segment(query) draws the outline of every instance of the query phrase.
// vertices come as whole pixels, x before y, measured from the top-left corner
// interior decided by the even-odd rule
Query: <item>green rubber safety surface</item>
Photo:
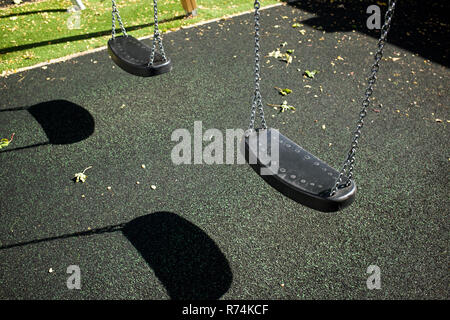
[[[165,48],[174,65],[170,73],[146,79],[129,75],[113,64],[105,50],[0,79],[0,139],[15,133],[14,141],[0,152],[0,299],[425,299],[448,299],[448,174],[449,170],[448,107],[448,68],[388,43],[357,154],[355,175],[358,191],[354,204],[337,214],[318,213],[280,195],[263,181],[248,165],[173,165],[170,154],[177,142],[171,141],[172,131],[186,127],[193,136],[194,121],[202,121],[202,129],[247,129],[253,85],[253,14],[249,14],[163,35]],[[267,123],[336,169],[343,162],[357,120],[368,72],[377,39],[364,33],[348,31],[325,32],[304,22],[316,16],[295,6],[285,5],[262,11],[261,52],[263,103],[280,104],[286,99],[297,111],[279,112],[265,105]],[[371,264],[381,267],[382,290],[367,290],[367,269]],[[69,290],[66,285],[70,264],[81,268],[81,290]],[[267,55],[275,49],[294,50],[290,65]],[[73,176],[88,167],[86,183],[74,183]],[[292,93],[282,97],[274,87],[292,89]],[[303,77],[305,70],[318,70],[314,78]]]

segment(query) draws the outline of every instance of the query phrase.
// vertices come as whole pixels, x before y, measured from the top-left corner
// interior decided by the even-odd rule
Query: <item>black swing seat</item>
[[[353,180],[349,186],[340,188],[333,196],[330,196],[330,192],[339,174],[335,169],[308,152],[280,133],[275,129],[270,128],[266,129],[252,130],[246,132],[242,146],[245,150],[245,156],[246,160],[252,167],[266,182],[284,195],[297,202],[319,211],[328,212],[333,212],[342,209],[351,204],[354,200],[356,192],[356,186]],[[272,151],[271,142],[273,142],[271,138],[275,131],[279,137],[279,158],[277,163],[275,153],[273,159],[271,159]],[[263,174],[262,169],[264,168],[269,174]],[[343,181],[346,181],[345,176]]]
[[[171,61],[167,57],[167,61],[163,61],[163,57],[159,52],[155,52],[153,65],[149,66],[149,60],[151,53],[151,47],[150,47],[133,37],[129,35],[127,36],[120,36],[112,38],[108,41],[108,52],[114,62],[125,71],[136,76],[147,77],[158,75],[168,72],[172,69]]]

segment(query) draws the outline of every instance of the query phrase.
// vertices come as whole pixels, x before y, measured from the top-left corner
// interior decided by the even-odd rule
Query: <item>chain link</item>
[[[259,11],[260,7],[260,3],[259,0],[255,0],[254,4],[255,14],[254,12],[255,28],[255,33],[254,37],[255,43],[255,66],[254,73],[255,87],[254,94],[252,102],[251,114],[249,127],[250,131],[254,129],[255,118],[256,110],[259,109],[259,114],[261,121],[261,125],[263,129],[266,129],[267,127],[264,115],[264,112],[262,102],[262,97],[260,91],[260,46],[259,44],[260,36],[259,32],[260,28],[260,15]]]
[[[158,22],[157,0],[153,0],[154,6],[154,34],[153,38],[152,47],[149,63],[149,66],[153,65],[156,50],[156,46],[157,42],[159,46],[159,50],[162,56],[163,60],[163,61],[167,61],[167,59],[162,42],[162,39],[159,31]]]
[[[362,103],[362,108],[359,115],[359,120],[354,134],[349,152],[333,188],[330,193],[330,196],[333,196],[341,186],[346,187],[350,185],[353,177],[353,171],[354,167],[356,150],[357,150],[362,128],[364,124],[364,119],[367,114],[367,109],[370,104],[370,98],[373,92],[375,83],[377,78],[377,73],[379,69],[379,64],[383,56],[383,50],[388,33],[391,26],[391,20],[395,10],[396,0],[390,0],[386,14],[384,23],[381,29],[381,34],[378,43],[378,49],[374,56],[375,61],[371,68],[371,73],[368,79],[368,86],[365,92],[365,96]],[[342,182],[343,178],[347,172],[347,179],[345,183]]]
[[[118,8],[117,9],[116,1],[114,0],[112,0],[112,39],[114,39],[116,35],[116,25],[115,27],[116,18],[116,16],[120,26],[120,27],[124,36],[128,36],[124,26],[121,19]]]

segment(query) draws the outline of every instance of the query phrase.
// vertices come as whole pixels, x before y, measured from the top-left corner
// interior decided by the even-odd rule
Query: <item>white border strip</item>
[[[14,70],[4,71],[0,74],[0,78],[5,78],[12,74],[16,74],[33,69],[48,65],[66,61],[78,57],[104,50],[108,47],[106,46],[96,48],[54,59],[39,63],[35,65],[24,67]],[[251,13],[253,12],[254,9],[230,15],[226,15],[222,17],[209,20],[203,21],[190,25],[186,26],[182,26],[177,29],[173,31],[169,30],[163,33],[168,33],[191,28],[196,27],[202,25],[209,24],[217,21],[224,20]],[[278,3],[262,7],[260,10],[270,9],[271,8],[286,5],[285,1]],[[145,36],[137,39],[142,40],[151,38],[154,36]]]

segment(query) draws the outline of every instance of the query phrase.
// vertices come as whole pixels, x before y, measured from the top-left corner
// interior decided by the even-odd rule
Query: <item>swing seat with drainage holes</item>
[[[149,66],[148,64],[151,53],[151,48],[135,38],[129,35],[127,36],[120,36],[112,38],[108,41],[108,51],[113,61],[121,68],[125,71],[136,76],[147,77],[159,75],[168,72],[172,69],[171,61],[167,57],[167,61],[164,61],[162,56],[159,52],[155,52],[153,65]]]
[[[244,138],[246,142],[241,145],[245,150],[245,159],[259,175],[270,185],[284,195],[299,203],[307,206],[313,209],[325,212],[334,212],[342,209],[350,205],[354,200],[356,192],[356,186],[353,179],[348,187],[339,188],[332,197],[330,193],[340,173],[327,164],[308,152],[280,133],[275,129],[269,128],[265,130],[255,130],[247,132]],[[275,131],[279,137],[279,155],[278,164],[275,159],[271,159],[271,142],[276,141],[271,139]],[[262,168],[269,171],[270,174],[262,174]]]

